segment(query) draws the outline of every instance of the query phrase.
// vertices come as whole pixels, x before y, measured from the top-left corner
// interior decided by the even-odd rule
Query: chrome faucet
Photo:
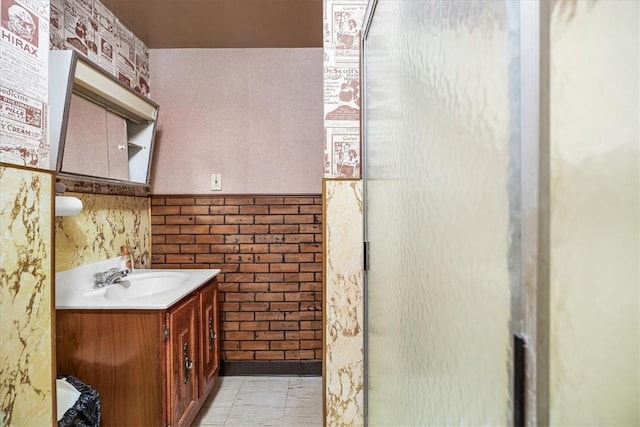
[[[96,273],[93,275],[94,283],[94,288],[100,288],[111,285],[120,281],[121,279],[129,274],[129,270],[120,270],[116,268],[111,269],[103,272]]]

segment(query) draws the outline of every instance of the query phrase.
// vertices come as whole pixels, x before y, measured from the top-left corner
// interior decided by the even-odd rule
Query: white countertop
[[[166,309],[220,273],[220,269],[135,269],[130,278],[146,273],[185,273],[188,277],[179,287],[155,294],[138,298],[124,299],[108,299],[104,296],[109,286],[98,289],[94,289],[92,275],[96,272],[106,270],[118,261],[110,262],[102,262],[80,267],[62,272],[56,273],[55,290],[55,301],[56,309],[142,309],[147,310]],[[110,286],[121,286],[115,284]]]

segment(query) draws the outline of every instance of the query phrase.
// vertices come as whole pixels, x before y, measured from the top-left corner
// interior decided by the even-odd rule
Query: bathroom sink
[[[122,300],[147,297],[170,291],[182,285],[188,280],[189,276],[185,273],[173,272],[151,272],[147,273],[134,274],[126,277],[107,288],[104,294],[104,298],[112,300]]]
[[[55,292],[56,309],[134,310],[151,310],[166,309],[215,277],[221,271],[217,269],[137,269],[130,275],[123,277],[120,284],[116,283],[105,287],[96,288],[94,284],[94,274],[120,267],[120,256],[56,273]]]

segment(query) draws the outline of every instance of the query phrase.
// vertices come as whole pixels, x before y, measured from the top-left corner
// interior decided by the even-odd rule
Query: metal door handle
[[[183,349],[184,365],[185,370],[184,373],[184,382],[186,385],[189,381],[189,372],[194,366],[194,362],[188,358],[188,343],[184,343]]]

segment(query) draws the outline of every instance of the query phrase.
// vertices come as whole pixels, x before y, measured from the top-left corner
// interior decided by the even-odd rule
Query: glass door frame
[[[366,118],[367,79],[366,78],[366,44],[368,35],[373,19],[378,0],[370,0],[367,6],[362,27],[362,35],[360,41],[360,85],[361,89],[360,126],[361,156],[361,168],[363,199],[363,241],[364,259],[363,284],[363,316],[364,320],[363,337],[363,362],[364,412],[363,417],[365,426],[368,425],[368,407],[369,403],[368,394],[368,374],[369,365],[367,361],[369,341],[367,332],[368,326],[368,292],[369,246],[367,204],[367,150],[368,146],[366,142],[367,137]]]

